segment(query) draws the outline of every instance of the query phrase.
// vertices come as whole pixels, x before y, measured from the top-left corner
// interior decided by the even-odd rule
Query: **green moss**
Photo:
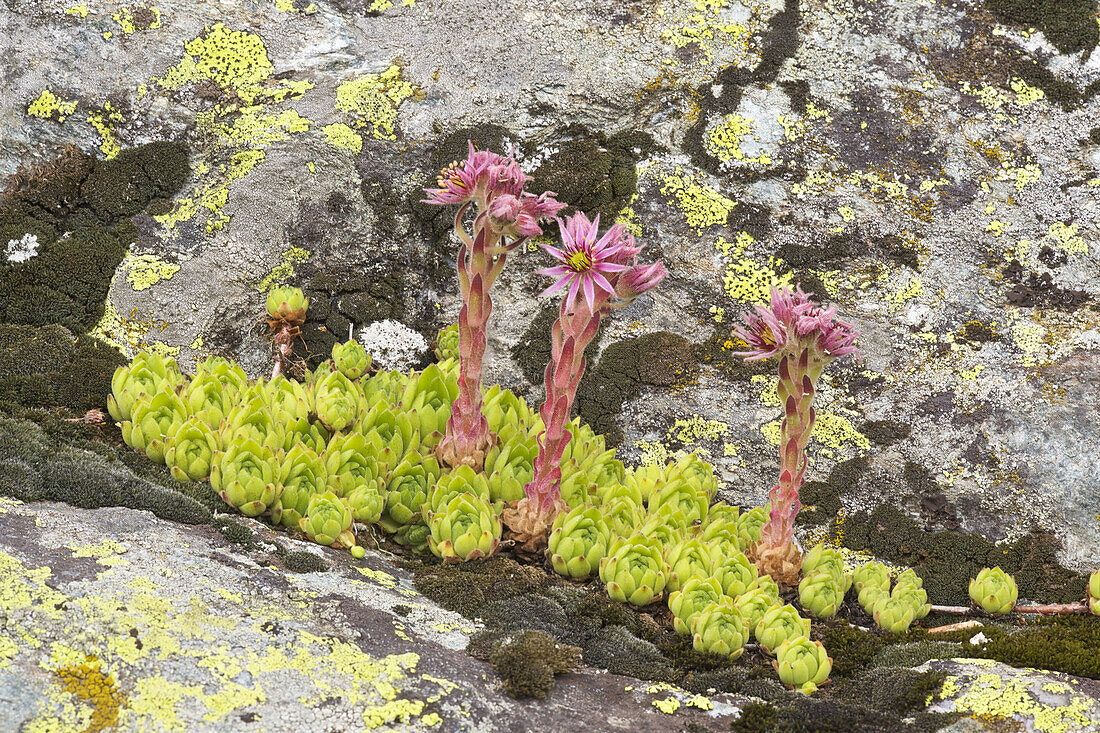
[[[852,488],[869,466],[869,458],[861,457],[841,462],[834,467],[825,481],[812,481],[807,483],[799,493],[804,507],[798,518],[798,522],[810,525],[819,524],[829,521],[837,515],[841,508],[840,496]]]
[[[215,517],[212,522],[214,527],[231,543],[250,551],[257,547],[257,539],[255,533],[247,527],[232,519],[224,517]]]
[[[1085,576],[1065,569],[1058,563],[1056,555],[1059,548],[1056,538],[1046,534],[1032,533],[1014,543],[998,545],[977,535],[968,535],[952,531],[935,532],[925,531],[898,509],[883,504],[870,513],[860,512],[847,518],[833,529],[841,533],[843,545],[855,550],[863,550],[888,561],[913,567],[922,580],[929,597],[942,604],[965,604],[969,602],[969,581],[983,567],[1000,566],[1015,577],[1021,596],[1046,602],[1067,602],[1080,599],[1084,594]]]
[[[1026,29],[1035,28],[1043,32],[1044,36],[1063,54],[1081,53],[1086,55],[1094,49],[1100,39],[1100,32],[1096,20],[1097,7],[1095,0],[985,0],[986,7],[1002,22]]]
[[[555,675],[571,671],[579,665],[581,652],[579,648],[562,644],[552,637],[540,631],[524,631],[518,635],[498,643],[490,656],[489,661],[504,681],[504,691],[516,698],[544,698],[553,687]]]
[[[934,659],[948,659],[962,655],[958,642],[925,640],[901,644],[894,644],[883,646],[875,656],[872,663],[872,667],[915,667]],[[973,636],[976,630],[971,629],[968,637]]]
[[[419,567],[414,574],[414,584],[419,592],[448,609],[472,618],[477,618],[487,601],[509,598],[543,588],[547,583],[547,575],[540,570],[520,564],[507,557],[494,557],[482,562],[473,562],[454,565],[427,565]]]
[[[772,706],[765,703],[748,703],[741,711],[740,717],[731,725],[730,730],[736,733],[767,733],[772,730],[776,722],[776,711]]]
[[[587,369],[578,388],[575,403],[580,417],[597,432],[606,435],[608,444],[615,445],[622,441],[622,432],[616,423],[622,404],[641,395],[643,387],[671,387],[679,381],[690,379],[697,366],[692,345],[684,337],[667,332],[658,332],[611,344],[602,351],[595,367]]]
[[[874,709],[886,712],[891,712],[903,717],[926,707],[926,700],[939,690],[946,676],[943,672],[919,672],[904,668],[881,668],[868,671],[851,680],[846,680],[831,692],[835,697],[855,701],[867,701]]]
[[[833,675],[840,677],[849,677],[867,669],[879,650],[886,642],[882,637],[850,626],[846,620],[833,620],[815,622],[812,627],[811,638],[821,642],[833,659]]]
[[[113,274],[138,234],[129,218],[156,201],[172,196],[188,176],[186,148],[180,143],[151,143],[122,153],[112,160],[99,162],[74,147],[66,148],[57,159],[14,175],[0,205],[0,240],[19,239],[29,233],[38,238],[37,256],[19,264],[0,261],[0,291],[7,295],[0,303],[0,321],[40,326],[57,323],[80,335],[92,329],[103,315],[104,302]]]
[[[1018,629],[984,631],[989,641],[978,645],[962,644],[964,656],[992,659],[1017,667],[1027,667],[1050,670],[1093,679],[1100,679],[1100,623],[1100,617],[1085,615],[1041,619],[1030,626]]]
[[[284,566],[292,572],[303,573],[322,572],[328,570],[328,564],[314,553],[306,551],[295,551],[287,553],[282,559]]]

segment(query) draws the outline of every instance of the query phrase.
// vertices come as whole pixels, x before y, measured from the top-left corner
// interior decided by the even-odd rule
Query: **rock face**
[[[5,499],[0,509],[0,609],[5,621],[0,635],[0,730],[250,731],[261,730],[528,731],[533,720],[553,731],[591,731],[592,711],[599,710],[602,730],[658,730],[697,721],[728,729],[746,698],[729,695],[706,697],[589,669],[561,676],[547,700],[518,702],[499,693],[500,681],[490,666],[462,652],[475,624],[428,601],[413,590],[410,574],[379,553],[352,565],[349,556],[291,540],[263,528],[258,551],[246,553],[210,529],[174,524],[131,509],[82,510],[59,504],[24,505]],[[338,563],[327,570],[300,574],[285,572],[264,547],[276,540]]]
[[[730,501],[761,504],[773,481],[779,418],[771,372],[741,366],[728,335],[733,323],[774,284],[801,282],[859,326],[864,362],[837,364],[823,379],[810,478],[823,479],[844,460],[862,459],[833,493],[826,521],[888,503],[921,527],[976,532],[991,540],[1014,540],[1034,530],[1053,531],[1062,562],[1078,570],[1100,563],[1100,463],[1090,448],[1100,436],[1100,320],[1097,258],[1100,60],[1092,2],[959,0],[728,1],[648,0],[626,3],[556,0],[550,3],[419,0],[291,0],[131,3],[7,0],[0,20],[6,92],[0,100],[0,174],[52,161],[67,142],[112,161],[149,142],[184,145],[189,166],[185,181],[156,191],[125,237],[98,334],[130,350],[145,346],[176,353],[185,364],[203,353],[232,354],[258,374],[270,359],[261,323],[263,291],[276,281],[302,285],[313,301],[298,353],[319,359],[350,330],[393,318],[430,337],[458,313],[448,213],[418,203],[422,188],[473,139],[481,146],[514,150],[538,191],[552,189],[573,206],[627,223],[671,271],[665,285],[613,317],[604,330],[577,408],[621,441],[624,456],[657,461],[678,450],[699,450],[719,468]],[[515,257],[499,281],[487,369],[490,379],[538,394],[550,304],[540,304],[542,254]],[[0,269],[29,268],[67,240],[9,226],[0,245]],[[16,175],[8,189],[31,185]]]

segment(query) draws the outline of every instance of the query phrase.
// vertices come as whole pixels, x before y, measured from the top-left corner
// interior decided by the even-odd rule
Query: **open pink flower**
[[[834,320],[837,307],[821,308],[810,300],[811,293],[804,293],[800,287],[779,289],[772,287],[769,306],[755,305],[756,313],[745,316],[743,326],[735,327],[734,331],[749,347],[748,351],[736,353],[748,360],[760,360],[798,350],[808,345],[818,350],[824,358],[833,358],[849,354],[859,355],[854,343],[858,333],[849,322]]]
[[[557,281],[541,294],[545,296],[569,285],[566,301],[571,307],[582,290],[589,309],[594,307],[597,288],[609,297],[615,294],[615,288],[608,277],[631,269],[629,263],[641,249],[634,246],[634,237],[620,225],[613,225],[601,238],[597,239],[599,215],[591,222],[581,211],[564,221],[558,220],[563,242],[561,249],[543,244],[545,250],[562,264],[537,271],[541,274],[557,277]]]
[[[438,189],[424,189],[429,196],[421,202],[440,205],[464,204],[476,198],[483,198],[490,187],[500,186],[503,178],[509,191],[513,189],[518,193],[526,179],[514,161],[489,151],[479,151],[475,149],[472,141],[468,141],[469,151],[466,159],[453,162],[439,174],[437,181]]]

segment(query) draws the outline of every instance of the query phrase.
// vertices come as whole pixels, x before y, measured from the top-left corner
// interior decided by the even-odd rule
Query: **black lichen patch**
[[[797,519],[801,524],[816,525],[829,521],[837,515],[841,508],[840,497],[854,487],[869,467],[869,458],[859,457],[838,463],[832,470],[825,481],[810,481],[799,491],[803,507]]]
[[[903,423],[887,420],[870,420],[862,423],[858,428],[859,432],[868,438],[871,442],[884,447],[896,444],[910,435],[911,427]]]
[[[832,269],[857,259],[867,259],[882,265],[891,262],[913,270],[919,270],[918,252],[899,237],[893,234],[879,235],[869,234],[860,227],[854,226],[842,233],[830,236],[822,242],[802,242],[784,244],[776,255],[792,268]]]
[[[553,687],[555,675],[563,674],[576,669],[580,662],[581,648],[560,643],[553,637],[538,631],[526,630],[518,635],[498,642],[489,657],[489,662],[502,678],[505,692],[518,699],[546,697]]]
[[[741,201],[731,210],[727,217],[726,225],[730,230],[735,232],[744,231],[757,240],[763,240],[770,234],[772,227],[772,211],[768,207],[745,201]]]
[[[322,572],[328,569],[327,563],[315,554],[307,551],[294,551],[288,553],[282,558],[284,566],[290,571],[300,573],[305,573]]]
[[[908,125],[900,116],[885,107],[879,95],[872,91],[865,90],[852,93],[851,100],[854,114],[838,115],[833,124],[830,138],[836,141],[839,158],[843,163],[860,170],[880,170],[899,177],[906,175],[928,177],[940,173],[942,155],[936,152],[933,140],[926,130]]]
[[[0,291],[6,295],[0,302],[0,321],[39,326],[58,323],[78,335],[88,331],[100,320],[112,276],[138,232],[129,219],[155,202],[170,198],[183,184],[189,174],[186,147],[181,143],[157,142],[124,151],[112,160],[97,160],[70,145],[55,160],[15,174],[0,199],[0,241],[20,240],[29,235],[37,241],[37,255],[17,264],[0,259]]]
[[[985,5],[1001,22],[1027,29],[1034,28],[1042,31],[1045,37],[1063,54],[1088,54],[1095,48],[1100,38],[1100,29],[1096,23],[1097,7],[1095,0],[985,0]]]
[[[125,357],[115,349],[92,337],[82,336],[76,339],[62,326],[53,325],[38,327],[0,323],[0,403],[12,403],[27,407],[64,406],[77,413],[104,407],[106,394],[110,392],[110,382],[116,368],[127,363]]]
[[[865,550],[880,558],[914,568],[921,578],[930,598],[941,604],[965,604],[969,602],[969,581],[984,567],[999,566],[1016,579],[1021,597],[1049,602],[1068,602],[1081,599],[1084,595],[1085,577],[1062,567],[1055,556],[1059,547],[1054,537],[1040,533],[1032,533],[1011,544],[998,545],[982,537],[952,531],[932,532],[925,530],[896,508],[882,505],[870,513],[860,512],[840,522],[834,519],[834,529],[840,532],[842,545],[855,550]]]
[[[602,350],[596,367],[587,370],[578,388],[575,404],[581,418],[597,432],[606,435],[609,446],[622,442],[622,432],[615,422],[623,403],[640,395],[644,387],[671,387],[679,381],[690,378],[697,366],[691,343],[684,337],[667,332],[658,332],[631,339],[617,342]]]
[[[621,132],[609,137],[580,125],[571,125],[555,136],[539,143],[539,147],[555,151],[532,172],[528,190],[536,194],[552,190],[560,202],[568,205],[561,215],[566,216],[578,211],[585,212],[591,219],[598,214],[605,224],[611,224],[620,210],[629,203],[636,190],[637,179],[636,164],[643,156],[655,149],[654,141],[648,133],[633,131]]]
[[[968,321],[959,328],[956,333],[956,342],[965,343],[974,348],[979,348],[983,344],[998,340],[998,335],[994,327],[976,319],[973,319]]]
[[[117,506],[148,510],[162,518],[189,524],[209,524],[212,518],[209,508],[196,499],[165,485],[145,479],[122,464],[117,452],[109,446],[85,441],[86,448],[55,439],[38,425],[28,420],[9,417],[0,412],[0,494],[25,501],[58,501],[82,508],[95,508]]]
[[[1050,273],[1037,273],[1029,270],[1017,260],[1012,260],[1001,270],[1005,280],[1013,284],[1007,290],[1006,297],[1009,302],[1022,307],[1050,307],[1073,312],[1091,300],[1091,296],[1086,291],[1064,288],[1055,283]]]

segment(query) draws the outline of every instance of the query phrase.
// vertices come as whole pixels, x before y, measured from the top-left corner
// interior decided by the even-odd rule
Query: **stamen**
[[[592,261],[588,254],[583,250],[579,250],[568,257],[568,266],[575,272],[586,272],[592,267]]]

